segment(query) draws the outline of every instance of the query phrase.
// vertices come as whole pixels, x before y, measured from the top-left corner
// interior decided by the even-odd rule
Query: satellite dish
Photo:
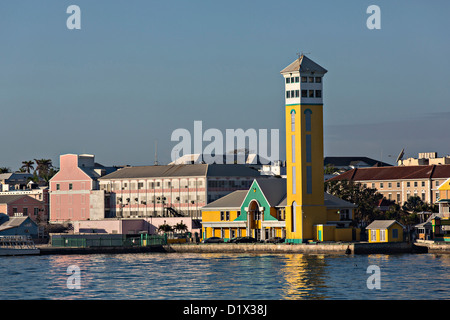
[[[403,159],[404,153],[404,147],[399,154],[396,160],[397,165],[399,161]]]

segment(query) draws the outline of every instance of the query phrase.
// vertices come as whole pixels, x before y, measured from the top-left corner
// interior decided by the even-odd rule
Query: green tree
[[[336,181],[329,181],[325,182],[325,188],[327,192],[344,200],[358,205],[354,210],[354,214],[353,219],[355,223],[368,224],[372,221],[381,217],[381,213],[378,209],[378,203],[383,198],[382,194],[378,193],[376,189],[364,187],[361,183],[356,183],[352,181],[344,180],[340,180]]]
[[[184,223],[180,222],[181,223],[177,223],[173,228],[175,231],[182,232],[187,230],[188,229],[186,225]]]
[[[0,167],[0,174],[5,173],[10,173],[11,171],[12,170],[8,167]]]
[[[165,223],[163,224],[158,227],[158,231],[167,232],[173,231],[173,230],[172,226],[169,225]]]
[[[36,171],[38,172],[38,176],[40,177],[44,177],[44,176],[49,174],[50,168],[52,168],[52,163],[51,159],[34,159],[34,160],[36,164]]]
[[[30,173],[30,170],[34,169],[34,161],[30,161],[32,160],[28,161],[22,161],[22,165],[21,169],[27,170],[25,171],[28,173]]]

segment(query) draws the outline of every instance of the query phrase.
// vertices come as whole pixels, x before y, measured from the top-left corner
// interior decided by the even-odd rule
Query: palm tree
[[[158,231],[167,232],[169,232],[173,230],[173,228],[169,225],[165,223],[163,224],[158,227]]]
[[[180,232],[185,231],[188,229],[186,225],[184,223],[180,222],[181,223],[177,223],[174,227],[174,231],[175,230]]]
[[[43,177],[46,175],[48,175],[49,171],[52,166],[52,162],[51,159],[34,159],[34,160],[36,164],[36,171],[38,171],[38,173],[39,177]]]
[[[22,165],[23,164],[21,168],[25,169],[27,173],[30,173],[30,169],[34,169],[34,161],[30,161],[32,160],[28,161],[22,161]]]
[[[3,173],[10,173],[11,171],[11,169],[7,167],[0,167],[0,174]]]

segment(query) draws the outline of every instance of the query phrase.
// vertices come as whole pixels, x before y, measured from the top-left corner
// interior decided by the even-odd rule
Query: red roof
[[[382,167],[360,168],[356,168],[348,171],[338,176],[332,178],[327,181],[343,180],[356,181],[385,180],[422,179],[444,179],[450,178],[450,165],[435,165],[423,166],[417,165],[419,166],[402,166]]]

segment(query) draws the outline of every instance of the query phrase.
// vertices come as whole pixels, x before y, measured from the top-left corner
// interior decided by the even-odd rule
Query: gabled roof
[[[27,197],[32,198],[27,195],[0,195],[0,204],[7,204],[15,201],[24,197]],[[34,199],[33,197],[32,199]]]
[[[168,177],[178,177],[201,176],[215,177],[236,176],[244,176],[253,177],[260,176],[260,174],[257,170],[245,165],[235,164],[180,164],[176,165],[166,165],[146,166],[126,167],[118,170],[112,173],[99,178],[99,180],[114,179],[145,178]]]
[[[336,167],[340,167],[359,166],[364,164],[365,163],[369,166],[371,167],[376,166],[378,167],[383,166],[392,166],[392,165],[373,159],[367,157],[351,156],[335,156],[331,157],[325,157],[324,160],[324,165],[331,165]]]
[[[450,178],[450,165],[428,165],[430,166],[421,165],[417,166],[400,166],[384,167],[362,168],[356,168],[334,177],[328,180],[329,181],[343,180],[356,181],[385,180],[418,179],[435,179]]]
[[[9,217],[9,220],[0,225],[0,231],[7,230],[5,229],[10,229],[15,227],[19,227],[22,224],[27,220],[29,219],[32,223],[36,225],[36,223],[27,216],[22,216],[24,217]]]
[[[325,206],[328,208],[355,208],[358,206],[350,202],[344,200],[340,198],[325,192],[324,195],[325,202]]]
[[[206,205],[202,207],[202,210],[207,210],[225,208],[240,208],[248,192],[248,190],[237,190]]]
[[[366,227],[366,229],[386,229],[393,225],[395,223],[399,224],[400,226],[405,227],[395,220],[374,220],[373,222]]]
[[[279,205],[282,200],[286,198],[286,179],[282,178],[267,178],[263,179],[256,179],[256,182],[259,186],[264,196],[271,207],[275,207]]]
[[[328,71],[304,55],[301,55],[301,56],[281,71],[280,73],[298,72],[302,73],[307,72],[315,72],[319,73],[324,74]]]

